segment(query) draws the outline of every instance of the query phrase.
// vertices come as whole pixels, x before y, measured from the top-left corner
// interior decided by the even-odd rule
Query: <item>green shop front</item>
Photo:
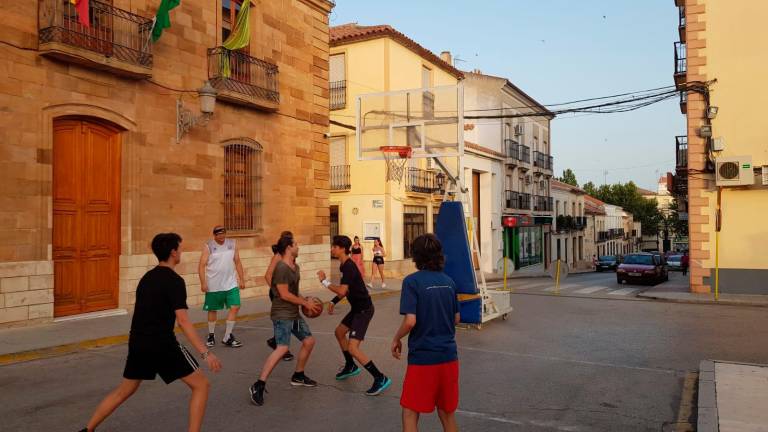
[[[552,218],[526,215],[515,215],[502,217],[504,257],[513,262],[515,270],[548,262],[549,227],[552,223]]]

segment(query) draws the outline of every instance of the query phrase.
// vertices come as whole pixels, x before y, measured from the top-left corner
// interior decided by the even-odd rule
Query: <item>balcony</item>
[[[551,197],[541,196],[534,196],[534,206],[533,210],[539,212],[551,212],[553,209],[553,200]]]
[[[350,172],[350,165],[340,165],[336,166],[330,166],[330,189],[333,191],[346,191],[351,189]]]
[[[583,230],[586,228],[587,224],[587,217],[581,216],[575,216],[574,219],[575,229],[579,230]]]
[[[580,231],[585,229],[586,225],[586,217],[565,215],[560,215],[556,217],[556,222],[557,232],[561,232]]]
[[[676,171],[687,170],[688,164],[688,147],[687,136],[676,136]]]
[[[521,158],[521,147],[516,141],[509,139],[504,139],[504,150],[506,158],[506,164],[513,165],[517,165]]]
[[[609,229],[607,238],[608,240],[615,239],[620,239],[624,237],[624,231],[623,227],[618,229]]]
[[[678,28],[679,36],[679,40],[684,43],[686,42],[686,10],[684,5],[678,7],[679,11],[679,24]]]
[[[505,199],[506,203],[505,208],[509,209],[526,210],[531,210],[531,195],[527,193],[523,193],[509,190],[505,190]]]
[[[597,241],[600,242],[604,242],[608,240],[609,238],[609,233],[606,231],[599,231],[597,234]]]
[[[680,90],[680,108],[681,114],[686,114],[687,112],[687,107],[688,95],[686,90],[682,90],[681,92]]]
[[[552,157],[542,152],[534,151],[534,167],[540,168],[538,170],[548,171],[552,171],[553,159]]]
[[[218,90],[218,99],[232,103],[268,111],[276,111],[279,107],[280,98],[278,83],[278,66],[248,55],[240,51],[231,51],[223,47],[208,48],[208,77],[213,87]]]
[[[41,55],[67,62],[108,71],[127,78],[142,79],[151,77],[153,61],[151,37],[152,20],[140,16],[95,0],[90,0],[90,19],[88,27],[81,25],[75,6],[68,1],[56,0],[40,0],[38,4],[38,28],[39,50]]]
[[[330,82],[329,86],[330,94],[330,110],[338,110],[346,108],[346,80],[339,81]]]
[[[408,168],[408,172],[406,174],[405,189],[408,192],[423,193],[429,194],[434,193],[439,193],[443,191],[444,181],[444,177],[436,171],[420,169],[421,168]]]
[[[530,147],[529,147],[525,145],[521,145],[520,148],[520,161],[530,164],[531,162],[531,156]]]
[[[686,44],[683,42],[675,42],[674,45],[675,65],[674,76],[675,85],[680,89],[684,88],[686,82],[687,66],[687,55]]]

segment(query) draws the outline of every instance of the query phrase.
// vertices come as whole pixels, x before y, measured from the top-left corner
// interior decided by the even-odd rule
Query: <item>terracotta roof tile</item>
[[[337,46],[355,42],[380,38],[385,37],[389,37],[401,44],[409,49],[452,75],[458,79],[463,79],[463,73],[433,53],[391,26],[386,25],[361,26],[356,23],[349,23],[330,28],[330,46]]]

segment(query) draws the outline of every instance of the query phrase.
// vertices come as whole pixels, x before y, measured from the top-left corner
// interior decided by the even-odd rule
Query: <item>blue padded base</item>
[[[446,260],[444,272],[453,279],[456,284],[458,294],[474,294],[478,293],[476,278],[467,235],[467,231],[462,202],[446,201],[441,204],[436,227],[435,234],[441,242]]]

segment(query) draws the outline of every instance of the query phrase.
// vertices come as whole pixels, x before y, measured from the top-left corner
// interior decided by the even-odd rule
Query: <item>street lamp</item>
[[[213,115],[215,108],[217,92],[211,85],[209,81],[205,81],[204,86],[197,90],[200,101],[200,105],[201,115],[196,116],[188,109],[184,107],[181,99],[177,100],[176,108],[177,114],[177,125],[176,142],[179,143],[184,135],[193,127],[200,125],[206,125]]]

